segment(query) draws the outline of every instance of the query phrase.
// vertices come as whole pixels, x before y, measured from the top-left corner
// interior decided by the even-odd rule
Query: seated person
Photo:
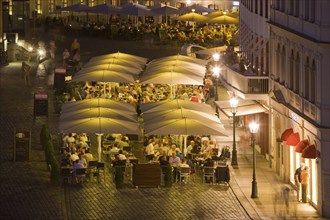
[[[129,144],[126,138],[128,138],[126,136],[122,136],[120,142],[119,140],[118,147],[119,149],[123,149],[123,147],[129,146]]]
[[[124,155],[122,150],[119,150],[119,159],[122,160],[127,160],[126,156]]]
[[[172,166],[179,166],[181,162],[181,160],[178,156],[177,158],[176,152],[172,152],[172,155],[169,159],[169,164]]]
[[[88,164],[88,162],[93,160],[93,156],[90,152],[89,149],[85,149],[87,150],[84,150],[84,158],[85,158],[87,162]]]
[[[163,153],[159,158],[160,165],[163,166],[169,165],[169,159],[166,153],[167,152],[163,152]]]
[[[80,153],[78,156],[79,158],[78,163],[80,163],[83,167],[84,168],[88,167],[87,166],[87,162],[85,158],[84,159],[83,154]]]
[[[116,154],[114,160],[112,160],[112,163],[111,161],[113,167],[123,165],[125,165],[123,161],[124,160],[120,160],[119,155],[120,154]]]

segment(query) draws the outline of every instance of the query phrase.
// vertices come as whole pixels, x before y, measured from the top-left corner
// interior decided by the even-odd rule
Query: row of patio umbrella
[[[98,138],[98,146],[99,160],[101,160],[101,137],[103,133],[142,134],[142,127],[146,134],[166,135],[170,134],[181,135],[206,135],[227,136],[226,131],[210,105],[181,100],[172,100],[141,104],[143,123],[139,122],[134,105],[127,103],[100,98],[88,99],[63,104],[60,119],[60,131],[63,133],[71,133],[69,132],[96,134]]]
[[[158,16],[162,15],[166,16],[184,14],[175,19],[182,21],[202,22],[207,23],[233,24],[238,24],[238,13],[233,13],[227,14],[222,11],[215,11],[212,9],[204,7],[200,5],[194,4],[190,6],[184,7],[180,9],[171,6],[163,5],[163,4],[149,8],[146,6],[136,3],[128,3],[120,7],[105,4],[97,5],[93,7],[85,6],[87,5],[77,4],[57,9],[57,11],[64,11],[81,12],[103,14],[119,14],[139,16]],[[202,13],[205,12],[210,13],[205,16],[198,13]]]
[[[178,84],[199,85],[203,85],[203,80],[205,76],[207,61],[191,57],[180,55],[169,56],[153,60],[147,64],[147,59],[145,58],[133,55],[118,52],[92,58],[89,62],[87,62],[81,70],[72,77],[72,82],[83,82],[87,81],[92,82],[109,82],[128,83],[132,83],[139,79],[141,84],[147,84],[151,83],[156,84],[168,84],[173,85]]]

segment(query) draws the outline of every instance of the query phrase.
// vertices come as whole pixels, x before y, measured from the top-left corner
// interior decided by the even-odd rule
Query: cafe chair
[[[88,177],[90,178],[95,174],[97,170],[96,171],[98,162],[97,160],[90,160],[92,161],[88,161],[87,172]]]
[[[213,167],[203,167],[203,182],[204,184],[207,179],[208,181],[209,179],[210,183],[214,184],[215,180],[215,168]],[[212,178],[212,183],[211,181]]]
[[[99,178],[100,176],[100,174],[103,173],[104,181],[105,179],[105,174],[106,176],[105,167],[105,163],[103,162],[99,162],[98,161],[97,166],[96,170],[97,168],[97,174]]]
[[[61,172],[62,182],[63,184],[68,183],[72,183],[72,170],[69,168],[63,167],[62,169],[61,167]]]
[[[77,169],[76,169],[74,174],[76,183],[83,183],[86,177],[86,168],[79,168]]]
[[[190,167],[180,167],[178,171],[179,176],[178,174],[178,176],[180,184],[183,182],[189,183],[190,181],[190,171],[191,171]]]
[[[123,149],[124,152],[130,153],[132,149],[132,147],[130,146],[124,146]]]

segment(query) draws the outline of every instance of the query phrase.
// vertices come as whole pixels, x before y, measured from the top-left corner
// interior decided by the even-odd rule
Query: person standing
[[[302,201],[303,203],[307,203],[307,190],[309,179],[309,167],[305,166],[303,170],[301,172],[301,181]]]
[[[301,177],[301,173],[305,166],[305,164],[303,163],[301,163],[299,168],[297,170],[296,168],[295,175],[295,184],[297,188],[297,201],[300,202],[301,202],[300,196],[301,186],[301,182],[302,178]]]

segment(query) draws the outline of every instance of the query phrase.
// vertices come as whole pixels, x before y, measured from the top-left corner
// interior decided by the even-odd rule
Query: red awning
[[[290,128],[286,130],[282,133],[281,138],[282,141],[286,141],[289,136],[294,133],[292,128]]]
[[[295,150],[295,152],[300,153],[302,153],[303,149],[307,147],[309,145],[309,141],[310,140],[306,139],[301,141],[296,145]]]
[[[312,159],[316,159],[317,155],[317,153],[316,146],[314,145],[311,145],[307,146],[307,147],[303,149],[302,153],[302,157],[305,158]]]
[[[287,138],[286,143],[287,141],[287,145],[294,146],[296,146],[300,141],[300,137],[299,133],[293,133]]]

